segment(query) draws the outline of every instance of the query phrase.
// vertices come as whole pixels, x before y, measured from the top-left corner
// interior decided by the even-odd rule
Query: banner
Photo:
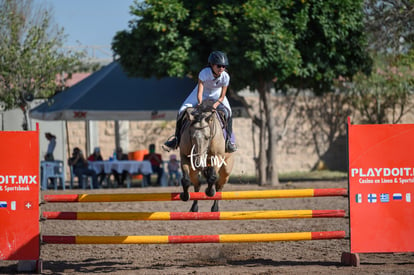
[[[35,260],[39,259],[39,186],[40,181],[39,176],[39,132],[38,131],[10,132],[0,131],[0,226],[0,260]]]
[[[382,125],[352,125],[348,120],[349,177],[350,225],[351,247],[351,253],[382,252],[414,252],[414,145],[414,124]]]

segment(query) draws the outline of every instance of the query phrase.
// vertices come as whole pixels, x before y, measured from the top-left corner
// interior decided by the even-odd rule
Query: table
[[[94,170],[97,174],[104,173],[108,176],[112,174],[112,169],[119,173],[123,173],[121,172],[126,171],[131,175],[139,174],[146,175],[153,173],[151,163],[148,161],[138,161],[130,160],[120,161],[114,160],[112,161],[89,161],[89,168]],[[128,177],[127,182],[127,186],[130,187],[130,177]]]
[[[89,168],[94,170],[98,174],[103,172],[106,174],[111,174],[113,169],[119,173],[123,173],[121,172],[126,171],[131,174],[141,174],[145,175],[152,174],[152,169],[150,161],[140,161],[126,160],[124,161],[89,161]]]

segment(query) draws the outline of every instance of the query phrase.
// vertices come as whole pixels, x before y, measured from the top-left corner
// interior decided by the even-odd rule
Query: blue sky
[[[129,13],[129,7],[133,4],[133,0],[34,0],[34,2],[52,8],[54,12],[54,19],[57,24],[65,29],[65,32],[68,36],[65,45],[70,46],[80,45],[85,46],[97,45],[102,46],[110,46],[113,37],[117,31],[123,30],[128,28],[128,21],[133,18]]]

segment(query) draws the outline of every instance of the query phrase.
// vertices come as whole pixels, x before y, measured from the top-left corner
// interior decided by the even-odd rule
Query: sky
[[[117,31],[128,29],[128,21],[134,18],[129,13],[130,9],[129,7],[133,4],[133,0],[34,0],[34,3],[44,5],[53,9],[53,15],[55,23],[64,29],[64,31],[67,36],[65,46],[106,46],[109,50],[113,38]]]

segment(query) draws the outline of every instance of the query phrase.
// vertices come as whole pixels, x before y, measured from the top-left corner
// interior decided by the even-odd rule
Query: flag
[[[387,193],[381,193],[380,196],[380,201],[384,203],[389,202],[389,194]]]
[[[356,194],[355,197],[355,199],[357,203],[361,203],[362,201],[362,195],[360,194]]]
[[[402,200],[402,194],[400,193],[394,193],[393,196],[393,200]]]
[[[7,208],[7,202],[5,201],[0,201],[0,208]]]
[[[12,201],[11,204],[11,210],[15,211],[16,209],[16,201]]]
[[[371,203],[375,203],[377,202],[377,198],[376,194],[371,193],[369,194],[368,195],[368,202]]]
[[[411,202],[411,193],[406,193],[406,200],[407,202]]]

